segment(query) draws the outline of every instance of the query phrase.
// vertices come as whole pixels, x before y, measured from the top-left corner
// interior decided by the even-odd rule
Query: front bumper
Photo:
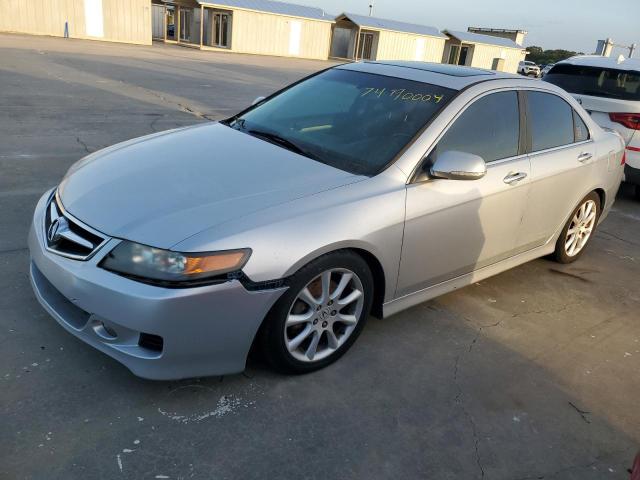
[[[244,369],[247,355],[260,324],[271,307],[286,288],[249,291],[238,281],[234,280],[222,284],[184,289],[169,289],[143,284],[101,269],[97,265],[103,257],[119,240],[111,240],[95,255],[87,261],[72,260],[45,250],[42,229],[43,214],[49,194],[40,199],[36,209],[28,240],[31,255],[30,276],[33,289],[38,300],[51,316],[68,331],[85,342],[116,359],[140,377],[159,380],[237,373]],[[148,344],[140,339],[162,337],[162,346]]]

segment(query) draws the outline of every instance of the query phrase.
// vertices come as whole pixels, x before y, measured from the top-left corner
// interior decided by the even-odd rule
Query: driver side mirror
[[[263,96],[258,96],[260,97],[255,98],[252,103],[251,106],[253,106],[259,103],[265,99],[267,97]]]
[[[476,180],[485,176],[486,172],[486,164],[482,157],[469,153],[457,151],[446,151],[438,155],[429,172],[432,177],[453,180]]]

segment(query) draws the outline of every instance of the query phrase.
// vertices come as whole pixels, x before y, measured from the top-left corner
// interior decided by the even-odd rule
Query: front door
[[[485,95],[468,105],[439,140],[426,159],[427,164],[433,163],[440,153],[447,151],[466,152],[481,156],[487,164],[487,173],[483,178],[476,180],[458,180],[432,179],[409,185],[407,189],[405,231],[396,297],[403,296],[471,272],[512,256],[516,248],[516,241],[526,205],[530,184],[529,177],[530,171],[529,160],[524,153],[524,138],[521,132],[518,94],[514,89]]]

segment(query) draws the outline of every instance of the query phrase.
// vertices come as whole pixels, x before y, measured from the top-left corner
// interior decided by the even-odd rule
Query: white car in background
[[[529,61],[520,61],[518,68],[518,73],[527,76],[532,76],[539,77],[541,73],[539,66],[535,62]]]
[[[573,95],[600,126],[616,130],[621,134],[626,144],[625,181],[635,185],[636,198],[640,199],[640,60],[594,56],[576,56],[556,64],[544,78],[544,80],[559,86]]]

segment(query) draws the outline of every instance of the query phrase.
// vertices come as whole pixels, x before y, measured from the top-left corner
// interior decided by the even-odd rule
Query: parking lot
[[[119,478],[131,479],[414,478],[437,479],[624,479],[640,444],[640,206],[626,186],[584,256],[571,266],[540,259],[383,320],[372,318],[356,344],[339,362],[315,374],[288,377],[275,374],[254,358],[242,375],[157,383],[136,378],[123,366],[66,333],[36,302],[29,283],[26,238],[33,209],[42,192],[58,183],[70,165],[89,152],[147,133],[223,118],[292,81],[332,64],[326,62],[206,52],[166,45],[146,47],[2,34],[0,43],[0,325],[0,478],[66,479]]]

